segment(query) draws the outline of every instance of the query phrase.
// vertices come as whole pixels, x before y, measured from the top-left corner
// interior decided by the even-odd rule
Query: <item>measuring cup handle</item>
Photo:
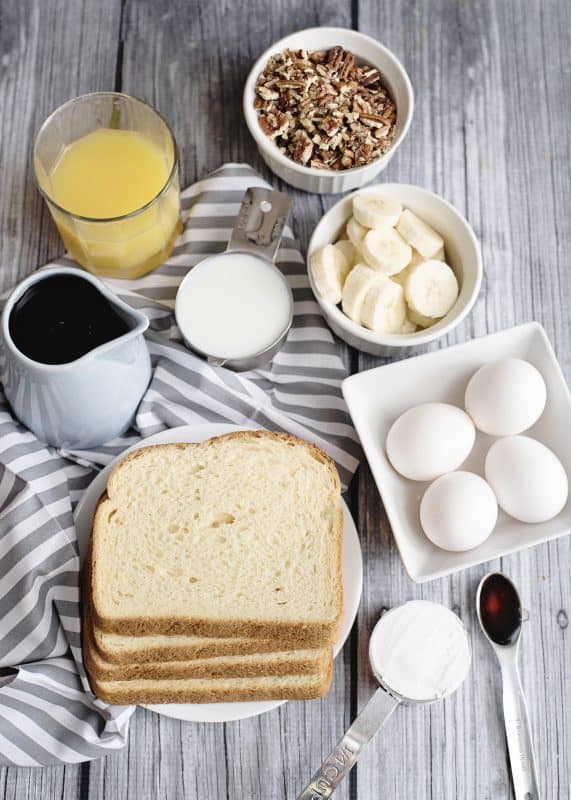
[[[358,759],[361,750],[370,740],[393,712],[399,703],[383,690],[379,688],[364,707],[348,730],[325,759],[297,800],[323,800],[330,797],[340,783],[349,772]]]
[[[282,236],[283,230],[289,213],[291,202],[286,194],[261,187],[251,187],[246,190],[226,252],[245,252],[270,261],[274,261]]]

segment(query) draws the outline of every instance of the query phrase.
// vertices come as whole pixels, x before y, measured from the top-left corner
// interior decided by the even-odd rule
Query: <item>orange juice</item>
[[[50,204],[53,216],[66,246],[72,256],[90,271],[103,275],[130,278],[144,274],[167,258],[180,228],[180,209],[178,179],[169,182],[175,154],[168,160],[166,151],[142,132],[124,129],[98,128],[74,140],[64,148],[41,185],[55,205]]]
[[[156,197],[168,180],[169,169],[161,150],[143,134],[136,131],[100,128],[74,141],[63,150],[51,174],[52,197],[57,204],[76,215],[98,219],[123,216],[141,208]]]

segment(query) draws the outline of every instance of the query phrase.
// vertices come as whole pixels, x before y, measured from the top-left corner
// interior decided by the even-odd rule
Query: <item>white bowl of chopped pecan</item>
[[[411,82],[401,63],[388,49],[372,38],[350,29],[324,27],[303,30],[281,39],[264,52],[252,67],[244,88],[243,109],[246,122],[262,157],[273,172],[290,185],[306,191],[320,193],[339,193],[358,188],[369,182],[384,169],[406,136],[413,114],[414,100]]]
[[[381,183],[350,194],[334,205],[320,220],[310,240],[307,257],[310,285],[325,318],[334,333],[355,349],[377,356],[410,355],[411,348],[420,348],[456,328],[468,314],[476,301],[483,278],[482,256],[478,241],[468,221],[446,200],[430,191],[414,185]]]

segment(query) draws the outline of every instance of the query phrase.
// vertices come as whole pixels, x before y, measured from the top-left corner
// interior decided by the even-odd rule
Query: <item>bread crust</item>
[[[343,513],[340,496],[341,485],[336,467],[332,459],[315,445],[288,433],[256,430],[258,431],[239,431],[212,438],[201,443],[184,443],[153,445],[133,451],[117,464],[108,479],[106,494],[101,498],[96,510],[92,533],[91,583],[92,587],[92,615],[95,626],[105,632],[138,636],[154,634],[181,635],[197,635],[209,637],[248,637],[264,639],[279,639],[288,643],[288,649],[314,648],[333,644],[339,638],[343,609],[342,563]],[[329,622],[311,623],[301,620],[286,622],[282,620],[229,619],[158,617],[106,617],[98,607],[98,596],[101,591],[98,586],[97,556],[99,532],[106,496],[112,499],[114,482],[122,465],[141,457],[150,447],[170,451],[174,449],[209,448],[221,440],[234,440],[245,441],[264,438],[278,440],[296,447],[303,446],[310,452],[311,456],[327,467],[334,486],[338,505],[337,543],[338,547],[336,556],[337,572],[335,581],[338,592],[335,615]]]
[[[188,684],[188,675],[177,680],[171,675],[168,679],[133,676],[122,680],[110,679],[99,669],[100,661],[93,641],[92,600],[90,589],[91,572],[90,568],[91,547],[82,573],[82,652],[87,675],[92,691],[100,699],[111,704],[209,703],[272,700],[305,700],[323,697],[329,690],[333,673],[333,653],[330,647],[321,649],[317,664],[313,663],[312,670],[297,674],[303,679],[296,685],[291,685],[292,673],[282,674],[262,674],[250,676],[229,676],[227,669],[224,674],[199,676],[195,674]],[[273,679],[271,686],[263,680],[269,677]],[[137,680],[144,680],[144,686],[137,686]],[[149,666],[139,663],[135,668]],[[162,668],[169,665],[157,665]],[[258,678],[262,683],[255,683]],[[202,680],[202,686],[197,685]],[[176,669],[176,662],[172,666]]]
[[[144,685],[139,686],[133,681],[102,681],[90,675],[91,688],[96,696],[107,703],[123,705],[134,704],[190,703],[207,703],[275,700],[306,700],[324,697],[330,688],[333,671],[333,660],[330,656],[322,673],[306,676],[296,685],[292,685],[287,676],[277,676],[272,679],[272,683],[259,683],[257,678],[248,679],[238,678],[228,681],[218,678],[210,679],[198,688],[195,681],[189,682],[183,680],[153,681],[143,681]]]
[[[117,665],[106,661],[101,657],[94,646],[91,625],[89,619],[85,621],[85,634],[83,638],[83,647],[84,661],[90,676],[100,681],[118,681],[140,679],[160,679],[215,678],[297,675],[311,675],[326,669],[329,653],[328,648],[300,651],[286,656],[282,653],[274,653],[264,660],[257,659],[257,654],[243,656],[219,657],[186,661],[133,663]]]
[[[248,637],[241,638],[223,637],[203,637],[199,642],[193,643],[191,636],[188,643],[152,643],[143,649],[137,645],[137,637],[131,637],[131,646],[114,647],[107,644],[104,637],[105,633],[94,626],[93,631],[94,647],[106,661],[115,664],[124,664],[166,661],[189,661],[195,659],[213,658],[230,655],[247,655],[289,650],[289,643],[283,639],[273,640]]]

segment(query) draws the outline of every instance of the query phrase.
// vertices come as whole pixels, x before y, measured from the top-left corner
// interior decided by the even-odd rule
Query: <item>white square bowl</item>
[[[530,361],[543,375],[547,388],[547,403],[541,418],[525,434],[537,439],[555,452],[571,477],[571,396],[551,345],[542,326],[533,322],[434,352],[376,368],[348,377],[343,384],[343,393],[383,502],[406,571],[415,582],[425,582],[561,536],[571,532],[571,496],[560,515],[542,524],[523,524],[500,511],[497,525],[488,539],[475,549],[463,552],[449,552],[436,547],[422,532],[419,519],[419,503],[428,484],[406,480],[392,468],[385,451],[385,442],[390,426],[407,409],[420,403],[435,401],[450,403],[463,407],[465,388],[472,374],[485,363],[505,357],[518,357]],[[478,432],[473,450],[461,468],[483,475],[484,457],[495,438]]]

